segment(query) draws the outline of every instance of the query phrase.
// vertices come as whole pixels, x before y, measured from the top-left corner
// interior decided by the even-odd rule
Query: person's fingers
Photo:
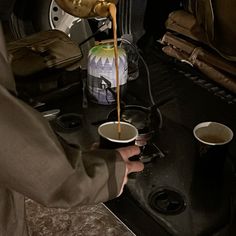
[[[129,146],[127,147],[123,147],[116,150],[120,153],[120,154],[122,158],[126,163],[128,169],[128,173],[134,172],[138,172],[143,170],[144,168],[144,166],[142,162],[138,161],[130,161],[129,158],[140,154],[140,148],[137,146]]]
[[[144,168],[144,164],[142,162],[138,161],[129,161],[128,163],[127,161],[128,173],[128,174],[134,172],[139,172],[143,170]]]
[[[123,191],[125,185],[128,181],[128,174],[132,173],[133,172],[139,172],[143,170],[144,168],[144,164],[140,161],[130,161],[129,158],[140,154],[140,148],[137,146],[130,146],[126,147],[118,148],[117,150],[121,156],[125,163],[126,167],[125,175],[123,181],[122,186],[120,192],[118,196],[120,196]]]
[[[134,146],[131,146],[119,148],[117,150],[120,154],[122,156],[123,160],[128,161],[129,158],[133,156],[141,154],[140,153],[140,148],[138,146],[132,145]]]

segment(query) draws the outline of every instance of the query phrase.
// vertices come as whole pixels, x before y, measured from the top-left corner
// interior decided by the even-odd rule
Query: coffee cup
[[[197,162],[205,173],[220,173],[224,165],[225,160],[227,155],[227,146],[233,138],[233,131],[227,126],[221,123],[215,122],[204,122],[200,123],[194,127],[193,132],[194,136],[198,142],[198,148],[199,156]]]
[[[129,123],[125,122],[120,122],[120,131],[122,132],[118,132],[118,121],[110,121],[112,122],[108,122],[101,124],[98,128],[98,133],[100,137],[100,148],[113,149],[126,146],[135,145],[135,141],[138,136],[138,131],[136,127]]]
[[[223,124],[216,122],[203,122],[195,126],[195,127],[193,131],[195,138],[200,142],[207,145],[214,146],[219,146],[224,145],[228,143],[232,140],[233,136],[233,133],[231,129],[227,126]]]

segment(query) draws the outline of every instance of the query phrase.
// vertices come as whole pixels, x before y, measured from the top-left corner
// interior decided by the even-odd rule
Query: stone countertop
[[[87,236],[134,236],[134,234],[120,221],[102,204],[87,206],[82,206],[69,209],[63,209],[47,208],[29,199],[26,199],[26,215],[29,232],[30,236]]]

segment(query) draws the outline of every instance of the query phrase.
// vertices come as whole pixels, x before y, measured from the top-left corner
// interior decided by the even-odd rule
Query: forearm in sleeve
[[[118,153],[113,150],[98,150],[84,153],[80,153],[78,149],[71,147],[63,148],[57,138],[44,118],[34,110],[8,93],[4,88],[0,86],[0,131],[1,135],[0,158],[0,164],[1,168],[0,177],[0,184],[6,187],[16,191],[44,205],[52,207],[69,207],[81,204],[91,204],[106,201],[115,197],[119,194],[125,173],[125,165]],[[76,165],[73,167],[67,159],[67,156],[76,160]]]

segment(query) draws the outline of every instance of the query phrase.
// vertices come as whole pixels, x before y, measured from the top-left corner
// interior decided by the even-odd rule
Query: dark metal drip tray
[[[236,162],[236,142],[235,137],[228,147],[230,156],[225,163],[222,176],[204,176],[195,165],[198,155],[196,144],[192,131],[195,125],[203,121],[214,121],[226,124],[236,133],[236,104],[215,96],[189,78],[182,71],[186,68],[177,68],[180,66],[162,55],[161,50],[153,49],[146,59],[150,70],[151,86],[153,93],[153,97],[157,106],[161,111],[163,124],[161,128],[155,130],[147,141],[142,157],[145,167],[144,172],[130,175],[124,193],[119,197],[104,204],[126,225],[138,236],[171,236],[175,235],[182,236],[199,236],[203,235],[216,236],[229,235],[230,229],[235,236],[235,203],[236,181],[232,162]],[[82,105],[81,93],[78,92],[77,97],[67,101],[60,101],[63,107],[59,107],[66,116],[59,117],[59,134],[66,140],[73,144],[78,144],[86,150],[91,147],[91,144],[99,140],[97,132],[98,121],[103,120],[117,107],[113,106],[104,106],[88,102],[88,106],[85,110]],[[145,69],[140,68],[140,78],[129,82],[127,88],[126,105],[133,105],[150,107]],[[157,118],[151,122],[158,127],[159,122]],[[71,132],[72,128],[77,131]]]
[[[182,236],[197,235],[235,235],[236,231],[234,221],[234,207],[236,183],[232,161],[236,156],[236,144],[234,138],[228,147],[231,158],[227,156],[225,164],[222,168],[222,175],[217,176],[211,175],[203,175],[196,165],[198,154],[194,137],[192,131],[195,125],[204,121],[214,121],[226,124],[236,133],[236,111],[236,105],[211,93],[206,89],[196,83],[185,75],[190,69],[193,76],[196,71],[188,68],[185,74],[186,64],[183,68],[162,54],[159,48],[149,53],[147,59],[150,69],[151,85],[155,101],[163,115],[163,127],[155,135],[152,141],[164,154],[164,158],[156,158],[146,163],[144,171],[133,176],[129,179],[126,190],[122,197],[107,203],[110,209],[138,235],[178,235]],[[146,76],[141,74],[143,82],[137,81],[131,85],[136,88],[130,92],[138,96],[145,87]],[[132,205],[125,205],[125,202],[132,202]],[[148,97],[142,97],[144,102]],[[120,207],[126,207],[121,212]]]

